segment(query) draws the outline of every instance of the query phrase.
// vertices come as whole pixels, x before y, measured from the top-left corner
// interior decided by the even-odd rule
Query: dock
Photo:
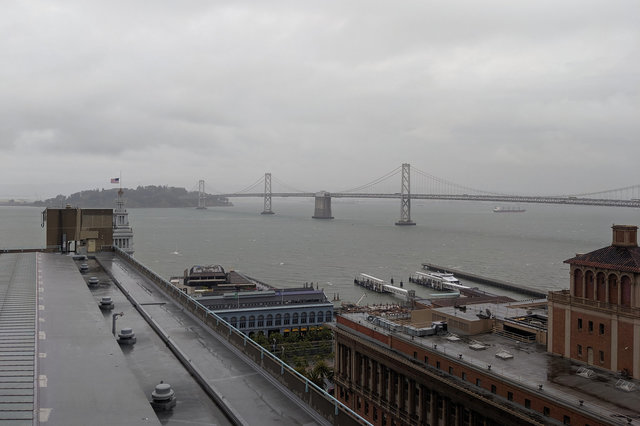
[[[424,262],[422,265],[423,269],[429,269],[435,271],[447,273],[452,273],[456,276],[462,278],[478,283],[485,284],[493,287],[500,288],[531,296],[537,298],[547,298],[547,293],[542,292],[512,283],[492,278],[485,277],[470,273],[451,268],[447,268],[439,265]]]

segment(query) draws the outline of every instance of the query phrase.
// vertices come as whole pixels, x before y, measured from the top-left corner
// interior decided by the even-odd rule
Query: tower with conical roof
[[[134,252],[133,243],[133,230],[129,224],[128,213],[124,206],[123,191],[121,187],[118,191],[118,196],[116,200],[116,208],[113,214],[113,242],[114,246],[120,248],[128,254],[132,256]]]

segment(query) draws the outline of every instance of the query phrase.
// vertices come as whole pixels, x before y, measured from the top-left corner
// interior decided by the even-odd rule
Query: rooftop
[[[499,335],[490,333],[468,337],[449,334],[422,337],[411,336],[403,331],[392,331],[376,325],[368,320],[368,314],[358,313],[341,315],[352,321],[383,334],[405,339],[430,351],[477,369],[493,374],[517,385],[572,405],[580,400],[584,401],[584,410],[614,420],[624,417],[622,423],[626,424],[626,415],[635,420],[630,424],[640,425],[640,395],[638,390],[626,391],[620,387],[620,377],[607,371],[589,366],[590,373],[584,373],[585,366],[547,353],[544,346],[533,343],[521,343]],[[637,390],[640,383],[626,379],[630,386]],[[496,356],[500,353],[510,354],[513,358],[503,359]],[[381,346],[387,345],[362,335],[361,336]],[[450,376],[455,380],[463,380],[456,376]],[[415,325],[423,328],[424,323]],[[468,311],[467,315],[476,315]],[[346,327],[340,323],[337,327]],[[469,346],[474,345],[475,350]]]
[[[160,291],[152,281],[110,253],[98,254],[98,261],[88,260],[89,273],[83,276],[71,256],[39,253],[2,253],[0,257],[0,299],[4,302],[0,307],[0,422],[31,425],[39,421],[62,425],[161,424],[184,424],[196,421],[208,424],[231,424],[222,411],[192,378],[192,371],[198,372],[207,387],[222,398],[228,411],[236,414],[241,424],[326,424],[325,420],[307,406],[289,390],[270,378],[267,374]],[[116,305],[115,311],[125,313],[117,322],[117,329],[132,327],[138,340],[134,347],[121,347],[111,333],[111,313],[99,310],[98,303],[102,296],[110,296]],[[170,414],[156,414],[149,403],[151,392],[161,380],[173,385],[179,403]],[[26,314],[22,336],[15,336],[16,322],[22,314],[14,309],[22,306]],[[22,295],[32,306],[6,303],[15,295]],[[101,284],[90,288],[84,280],[95,275]],[[178,360],[176,353],[188,361],[190,372]],[[169,351],[168,341],[177,349]],[[104,272],[97,264],[106,266]]]
[[[640,247],[623,247],[611,245],[591,252],[586,254],[578,254],[574,257],[563,262],[574,265],[587,266],[608,269],[614,269],[626,272],[640,273]]]

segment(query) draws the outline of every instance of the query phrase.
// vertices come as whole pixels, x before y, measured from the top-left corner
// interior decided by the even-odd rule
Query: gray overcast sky
[[[555,194],[607,189],[640,183],[638,170],[640,123],[640,4],[637,0],[433,1],[194,1],[10,1],[3,1],[0,28],[0,197],[44,198],[94,188],[110,188],[109,179],[122,173],[124,187],[159,184],[196,189],[198,179],[206,179],[208,191],[236,191],[252,183],[267,171],[281,181],[302,190],[340,190],[364,184],[407,162],[426,172],[460,184],[498,192]]]

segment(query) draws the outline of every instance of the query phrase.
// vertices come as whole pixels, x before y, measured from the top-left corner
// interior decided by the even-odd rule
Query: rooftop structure
[[[637,226],[612,225],[613,236],[611,245],[585,254],[578,254],[564,262],[570,264],[570,289],[549,293],[549,351],[580,362],[589,368],[593,366],[620,373],[620,377],[623,382],[632,383],[631,379],[640,379],[640,249],[637,244]]]
[[[47,208],[42,212],[43,220],[42,226],[44,227],[46,221],[46,248],[63,252],[93,253],[105,247],[111,246],[113,242],[113,213],[111,209],[84,209],[68,206],[64,208]]]
[[[250,278],[236,271],[232,271],[226,272],[221,265],[195,265],[190,268],[184,270],[183,276],[179,277],[171,277],[170,279],[173,284],[180,288],[188,294],[196,296],[205,295],[218,294],[231,291],[252,291],[270,287],[260,282]]]

